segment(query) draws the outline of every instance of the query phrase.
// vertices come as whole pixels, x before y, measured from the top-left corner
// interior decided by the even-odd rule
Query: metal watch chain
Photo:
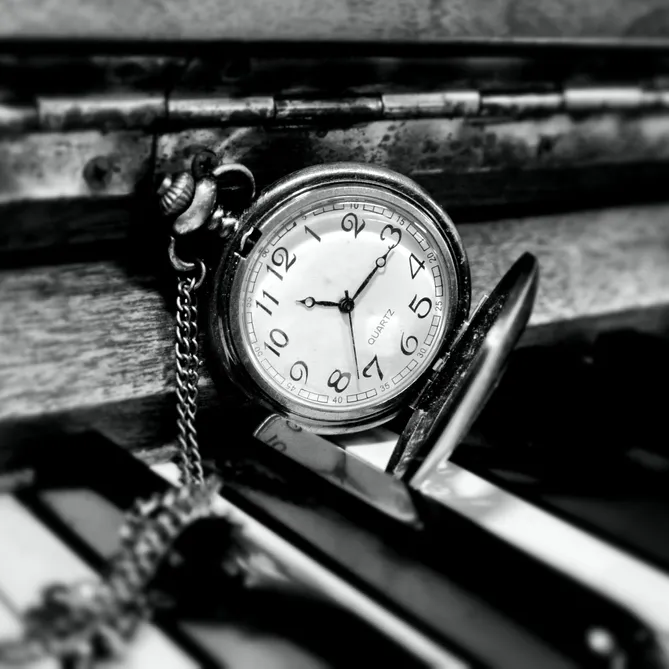
[[[200,360],[198,334],[197,291],[205,281],[206,267],[202,260],[192,263],[180,259],[176,253],[176,238],[171,236],[168,257],[179,275],[176,304],[176,338],[177,458],[182,485],[136,502],[127,514],[120,532],[120,547],[109,562],[103,580],[69,584],[55,584],[44,590],[41,602],[24,615],[24,633],[21,639],[8,641],[0,640],[0,664],[21,666],[46,657],[58,657],[65,666],[80,669],[94,667],[96,662],[122,657],[142,621],[150,617],[157,604],[147,589],[177,538],[196,520],[214,513],[214,502],[222,483],[215,477],[204,477],[195,422],[197,407]],[[239,164],[213,165],[212,152],[204,152],[195,156],[191,173],[185,172],[165,178],[158,192],[162,213],[172,221],[174,234],[181,235],[197,230],[206,223],[223,238],[236,227],[237,221],[217,203],[218,191],[216,180],[222,174],[233,171],[238,172],[251,183],[251,199],[255,193],[255,183],[250,170]]]
[[[200,358],[199,358],[197,297],[196,292],[204,277],[204,265],[202,265],[200,280],[194,277],[180,278],[178,282],[175,355],[176,360],[177,435],[179,466],[183,485],[193,483],[199,486],[203,481],[203,471],[197,437],[195,420],[197,407]]]

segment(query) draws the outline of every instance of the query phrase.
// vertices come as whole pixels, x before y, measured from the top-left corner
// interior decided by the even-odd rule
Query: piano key
[[[4,594],[0,592],[0,641],[20,638],[22,631],[22,627],[18,612],[14,612],[4,599]],[[45,658],[23,665],[23,669],[59,669],[58,664],[55,658]]]
[[[55,580],[63,578],[74,581],[90,578],[92,573],[85,564],[73,555],[69,549],[52,534],[19,502],[12,496],[6,495],[0,498],[0,535],[3,539],[0,545],[0,573],[2,580],[1,588],[8,600],[15,609],[22,611],[36,603],[41,588]]]
[[[183,626],[194,639],[213,656],[219,658],[226,668],[235,669],[329,669],[330,665],[302,649],[277,637],[262,636],[252,630],[245,630],[242,626],[199,623],[184,623]]]
[[[245,509],[265,519],[255,536],[251,530],[246,536],[263,545],[268,521],[288,537],[298,537],[312,572],[305,570],[318,587],[323,565],[332,565],[338,574],[347,574],[407,619],[418,623],[428,636],[456,650],[454,657],[501,668],[601,666],[585,642],[592,618],[609,624],[633,659],[653,646],[647,629],[613,605],[533,560],[455,513],[425,499],[417,500],[434,532],[441,526],[444,542],[435,535],[432,540],[410,524],[384,521],[382,515],[277,453],[241,434],[237,443],[228,442],[219,466],[228,483],[223,492],[227,498],[234,500],[237,510]],[[38,483],[61,487],[65,484],[92,487],[125,508],[140,489],[153,491],[159,489],[153,474],[130,456],[93,435],[78,440],[67,438],[68,466],[64,468],[62,451],[44,448],[35,464]],[[469,559],[471,553],[488,556],[494,569],[480,569],[478,560]],[[517,578],[504,578],[504,574],[521,576],[525,587],[517,587]],[[453,536],[459,547],[468,546],[469,550],[450,550]],[[221,449],[208,451],[212,460]],[[430,666],[454,666],[433,661]],[[355,600],[349,598],[347,606],[355,606]],[[210,447],[219,447],[212,437]],[[345,465],[339,475],[348,474]],[[384,482],[389,478],[378,472]]]
[[[630,331],[620,331],[598,336],[595,340],[579,340],[558,346],[529,348],[516,351],[507,371],[475,427],[454,455],[452,461],[561,518],[669,572],[669,535],[665,519],[669,516],[669,496],[666,482],[669,462],[662,453],[668,451],[662,393],[657,392],[669,372],[669,339]]]
[[[280,639],[264,638],[256,632],[252,633],[231,624],[212,625],[198,622],[183,622],[178,626],[186,633],[188,638],[204,650],[206,656],[231,669],[253,669],[260,667],[271,669],[326,669],[325,665],[312,655]],[[70,530],[104,558],[109,558],[116,551],[118,543],[118,533],[124,519],[124,514],[120,509],[94,491],[84,488],[42,490],[37,495],[55,515],[68,526]]]
[[[440,477],[436,475],[422,486],[421,491],[471,519],[494,534],[506,540],[624,605],[662,632],[669,635],[669,577],[660,570],[583,530],[457,466],[450,462]],[[480,507],[472,503],[472,497],[494,500],[494,509],[482,512]],[[469,497],[467,490],[475,492]]]
[[[474,652],[495,666],[519,666],[518,661],[527,662],[529,649],[522,637],[502,628],[508,622],[520,622],[532,641],[546,641],[545,654],[558,649],[581,666],[588,666],[601,656],[602,644],[590,644],[592,634],[600,641],[600,631],[616,642],[611,645],[612,653],[628,655],[630,663],[660,651],[657,631],[625,607],[507,542],[447,507],[419,494],[414,498],[427,532],[383,520],[368,506],[367,510],[302,471],[304,466],[346,490],[357,481],[337,482],[349,475],[349,465],[357,458],[349,454],[336,460],[329,452],[327,461],[314,463],[313,448],[289,455],[302,466],[290,465],[284,459],[290,452],[282,447],[290,440],[290,428],[279,418],[266,421],[257,433],[259,439],[269,443],[282,442],[281,454],[271,450],[266,454],[253,443],[245,443],[233,454],[225,453],[233,464],[231,470],[239,473],[226,486],[260,503],[265,512],[285,523],[367,580],[385,589],[386,596],[398,597],[402,604],[412,606],[420,602],[418,614],[430,621],[443,620],[444,611],[435,602],[444,601],[437,593],[443,582],[435,581],[431,589],[432,598],[420,599],[419,589],[399,589],[398,579],[378,578],[379,566],[370,572],[368,565],[374,564],[375,547],[360,541],[352,556],[346,553],[344,527],[373,525],[375,534],[387,549],[383,556],[377,554],[377,563],[388,562],[388,550],[395,556],[406,555],[405,545],[412,546],[413,570],[423,563],[426,577],[432,568],[457,590],[446,595],[451,619],[443,629],[466,646],[472,648],[466,636],[469,629],[457,612],[464,603],[463,596],[477,595],[492,613],[502,614],[483,632],[480,619],[475,627],[480,636]],[[391,483],[381,477],[376,483],[387,490]],[[265,469],[274,475],[263,480],[262,473]],[[326,441],[321,437],[311,435],[312,441]],[[370,487],[364,494],[379,494]],[[540,658],[534,666],[546,666]],[[482,655],[494,649],[494,655]],[[379,507],[372,499],[367,503]]]
[[[37,519],[21,502],[9,495],[0,496],[0,589],[14,610],[23,611],[37,603],[42,589],[55,582],[72,582],[97,578],[95,572],[90,568]],[[199,665],[162,632],[151,624],[143,627],[123,661],[109,663],[109,669],[144,669],[148,666],[159,666],[163,669],[196,669]]]
[[[421,492],[463,515],[497,536],[626,607],[656,630],[669,659],[669,575],[653,565],[517,496],[449,461],[420,487]],[[336,437],[329,438],[377,467],[384,469],[398,435],[384,428],[379,428],[367,434],[367,443]]]
[[[284,421],[266,420],[256,433],[259,440],[281,445],[281,454],[247,441],[221,459],[223,475],[227,471],[225,463],[230,462],[231,477],[225,490],[252,504],[256,504],[274,521],[280,523],[361,579],[426,625],[456,643],[486,665],[504,667],[589,666],[594,657],[583,640],[591,615],[609,621],[634,654],[640,648],[630,635],[640,626],[623,611],[505,544],[450,512],[442,513],[438,505],[416,498],[415,505],[421,516],[419,522],[390,522],[352,498],[335,491],[324,479],[349,492],[358,488],[358,497],[379,510],[378,493],[387,501],[396,482],[379,470],[375,485],[364,488],[358,484],[371,482],[371,477],[361,480],[355,458],[336,448],[320,448],[324,438],[303,433],[300,441]],[[569,615],[567,625],[558,624],[560,612],[570,606],[586,606],[578,615]],[[323,450],[326,456],[319,461],[315,454]],[[309,467],[317,476],[307,474],[302,467]],[[521,574],[525,588],[516,585]],[[289,458],[303,466],[297,466],[285,457],[291,451]],[[377,499],[365,499],[366,495],[377,495]],[[469,559],[474,555],[487,557],[483,559]],[[485,568],[486,559],[495,568]],[[546,607],[545,597],[553,604]]]
[[[75,551],[79,551],[97,568],[100,560],[60,522],[34,502],[36,491],[68,487],[84,487],[95,491],[121,508],[129,508],[141,490],[146,495],[165,489],[158,476],[130,455],[96,433],[73,435],[50,430],[48,424],[20,442],[13,466],[28,467],[34,474],[34,487],[18,494],[35,513],[65,536]],[[308,552],[304,554],[293,546],[290,534],[288,539],[270,530],[253,517],[221,498],[222,512],[230,511],[230,519],[245,530],[243,539],[253,551],[264,554],[268,545],[271,559],[287,573],[293,570],[292,582],[326,595],[345,611],[355,613],[353,617],[339,613],[340,627],[358,627],[356,634],[369,635],[370,642],[380,635],[386,639],[376,641],[380,657],[391,648],[395,658],[404,654],[411,661],[412,653],[406,649],[406,644],[415,644],[419,655],[426,656],[429,666],[458,667],[465,666],[458,653],[449,652],[443,638],[435,638],[424,634],[409,621],[368,596],[326,566],[320,555],[315,558]],[[328,631],[328,626],[315,627],[308,622],[320,617],[306,617],[304,627],[312,629],[313,633],[304,643],[311,648],[311,638],[321,638],[321,650],[327,657],[347,652],[348,645],[337,644]],[[180,634],[169,621],[165,621],[168,631],[185,644],[185,634]],[[217,536],[226,536],[228,530],[227,520],[220,519]],[[336,605],[323,605],[323,615],[335,618]],[[294,636],[289,626],[284,631],[287,639]],[[264,631],[273,629],[270,621]]]
[[[325,593],[335,601],[342,602],[368,620],[376,620],[378,628],[391,638],[400,639],[430,666],[438,666],[444,669],[466,669],[467,665],[455,656],[447,652],[360,593],[345,582],[330,574],[288,543],[219,496],[218,506],[253,544],[274,552],[272,556],[277,557],[283,568],[293,566],[297,580],[305,580],[318,593]],[[283,662],[293,658],[287,666],[297,667],[295,656],[304,660],[304,650],[297,656],[293,646],[275,638],[265,638],[255,635],[247,639],[243,630],[233,625],[216,626],[220,636],[215,633],[210,625],[185,621],[179,626],[225,665],[233,667],[260,666],[279,669]],[[104,557],[108,557],[114,551],[109,549],[109,538],[99,529],[102,525],[115,536],[123,521],[122,511],[90,489],[56,489],[38,492],[39,497],[86,542]],[[178,468],[168,463],[154,468],[168,480],[178,481]],[[82,512],[83,500],[95,508],[95,512]],[[249,664],[253,659],[255,663],[262,652],[265,659],[263,663]],[[249,640],[256,648],[248,649]],[[225,638],[230,639],[230,644],[222,643]]]
[[[4,601],[4,593],[0,592],[0,639],[10,638],[16,634],[20,634],[21,628],[19,620],[19,615],[12,610]]]

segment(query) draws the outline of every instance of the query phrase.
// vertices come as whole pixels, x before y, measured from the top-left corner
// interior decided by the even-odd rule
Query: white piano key
[[[180,626],[188,635],[213,657],[219,659],[224,666],[236,669],[254,669],[261,667],[276,669],[325,669],[326,665],[316,657],[289,642],[245,630],[233,624],[210,624],[198,622],[185,622]],[[115,506],[92,490],[72,489],[44,490],[40,498],[78,535],[104,557],[110,557],[116,548],[118,532],[123,520],[123,513]]]
[[[95,572],[75,554],[54,534],[24,506],[12,496],[0,496],[0,587],[11,607],[18,611],[23,611],[38,601],[41,590],[53,582],[71,582],[83,579],[89,580],[97,578]],[[144,669],[148,667],[160,667],[164,669],[195,669],[200,665],[153,625],[144,625],[123,661],[106,663],[107,669]]]
[[[21,627],[18,615],[16,614],[4,603],[2,594],[0,594],[0,639],[4,639],[11,638],[20,633]]]
[[[4,595],[0,593],[0,642],[6,640],[19,639],[22,633],[22,626],[18,614],[9,607],[4,600]],[[58,669],[58,662],[53,658],[46,658],[24,665],[22,669]]]
[[[427,660],[428,665],[452,669],[466,669],[468,665],[455,656],[436,646],[419,632],[411,628],[351,586],[326,570],[319,564],[241,510],[231,505],[225,498],[218,496],[215,507],[239,528],[252,545],[260,546],[297,580],[352,610],[360,612],[363,617],[392,637],[403,640],[408,647]],[[242,630],[233,625],[216,625],[219,635],[205,624],[190,622],[181,626],[193,638],[228,667],[235,669],[246,669],[253,658],[259,658],[262,651],[267,661],[256,665],[274,669],[282,669],[284,656],[278,652],[287,648],[283,641],[264,636],[247,637]],[[90,532],[91,518],[74,510],[80,507],[79,488],[68,491],[60,489],[42,492],[41,498],[68,523],[73,519],[72,527],[92,546],[100,550],[93,542],[97,533]],[[118,509],[92,491],[88,491],[89,495],[103,511],[100,517],[120,528],[123,516]],[[151,467],[167,480],[176,483],[179,478],[178,467],[171,462]],[[306,660],[307,654],[299,648],[300,661]],[[249,642],[259,647],[254,650],[246,648]],[[291,648],[291,655],[298,658],[297,649]],[[319,665],[313,657],[314,667]],[[227,637],[231,644],[224,642]]]

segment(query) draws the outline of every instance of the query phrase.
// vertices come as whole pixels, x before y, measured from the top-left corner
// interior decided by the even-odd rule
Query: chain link
[[[138,501],[128,513],[121,534],[121,545],[108,564],[106,578],[99,582],[82,582],[69,586],[58,584],[47,588],[39,605],[28,611],[25,617],[26,629],[22,640],[0,644],[0,663],[18,665],[27,664],[46,656],[54,656],[77,666],[92,666],[95,661],[122,657],[139,624],[151,614],[154,604],[146,590],[176,539],[193,522],[212,513],[212,506],[221,484],[214,476],[199,483],[192,482],[178,488],[171,488],[148,499]]]
[[[120,532],[120,547],[108,564],[106,576],[101,582],[82,582],[71,585],[56,584],[45,589],[41,602],[26,613],[23,639],[0,643],[0,665],[26,665],[47,656],[58,657],[68,665],[82,669],[94,666],[97,661],[121,657],[142,620],[148,618],[155,606],[147,588],[175,541],[187,527],[197,520],[213,513],[213,503],[221,484],[215,477],[205,479],[199,450],[195,420],[197,407],[200,360],[198,334],[197,290],[204,280],[205,267],[200,261],[200,277],[179,277],[177,294],[175,358],[176,362],[177,438],[179,449],[178,462],[182,485],[144,500],[138,500],[127,514]]]
[[[199,356],[197,299],[195,291],[196,281],[194,277],[179,279],[177,300],[175,352],[176,358],[177,440],[179,448],[179,464],[182,483],[202,483],[203,473],[198,444],[195,419],[196,417],[200,360]]]
[[[137,502],[128,513],[120,533],[120,546],[108,565],[103,581],[50,586],[43,593],[42,601],[25,614],[25,628],[23,638],[16,641],[0,642],[0,665],[24,665],[49,656],[60,658],[66,665],[82,669],[94,666],[97,661],[121,657],[140,623],[150,616],[156,605],[155,597],[147,589],[175,541],[190,524],[215,512],[213,504],[222,483],[214,477],[205,479],[199,450],[196,423],[200,361],[198,335],[197,291],[204,282],[206,267],[202,260],[195,262],[184,261],[176,254],[176,238],[171,236],[168,251],[170,262],[178,274],[175,347],[176,375],[178,463],[182,485]],[[169,179],[170,193],[161,188],[164,209],[175,215],[195,216],[188,224],[200,227],[206,223],[211,207],[198,200],[210,192],[187,188],[192,178],[182,176],[179,180]],[[237,222],[219,205],[208,224],[211,229],[218,229],[222,236],[236,228]],[[241,173],[251,183],[251,200],[255,193],[255,181],[251,172],[242,165],[220,165],[213,171],[213,178],[233,171]],[[179,213],[173,210],[176,204],[181,208]],[[196,156],[193,164],[203,162]],[[199,178],[193,166],[193,176]]]

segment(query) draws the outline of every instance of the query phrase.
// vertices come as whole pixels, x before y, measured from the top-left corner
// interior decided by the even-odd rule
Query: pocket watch
[[[302,169],[269,186],[241,216],[236,230],[229,238],[213,278],[209,311],[209,335],[215,361],[244,394],[270,411],[319,434],[333,434],[358,431],[384,424],[425,396],[427,386],[446,387],[452,393],[454,384],[433,383],[453,371],[447,363],[452,345],[481,336],[480,329],[467,335],[471,293],[469,265],[460,236],[448,215],[422,188],[408,178],[386,168],[358,163],[334,163]],[[529,317],[530,305],[520,316],[521,324],[512,330],[518,337]],[[523,280],[537,282],[534,269]]]

